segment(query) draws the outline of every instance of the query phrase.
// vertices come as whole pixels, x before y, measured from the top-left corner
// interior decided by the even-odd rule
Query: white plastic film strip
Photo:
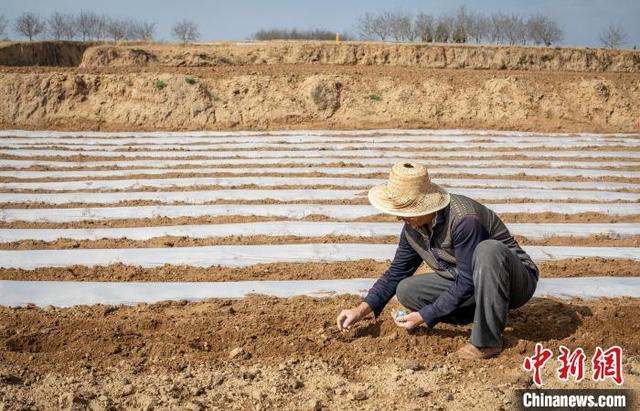
[[[606,171],[610,168],[623,168],[640,166],[640,161],[614,161],[610,159],[603,161],[581,161],[584,159],[575,159],[571,161],[539,160],[534,159],[516,160],[502,159],[498,160],[456,159],[441,160],[435,159],[418,159],[403,157],[375,158],[350,158],[326,157],[324,158],[266,158],[254,159],[240,158],[218,159],[176,159],[172,160],[164,159],[92,161],[65,161],[18,159],[1,159],[0,163],[2,167],[21,169],[33,167],[43,167],[60,169],[71,168],[93,168],[98,167],[119,168],[126,167],[153,168],[186,167],[227,166],[304,166],[334,164],[348,164],[371,167],[387,166],[387,170],[395,163],[406,161],[416,161],[426,165],[430,168],[448,166],[463,169],[472,167],[543,167],[565,169],[578,169],[607,168],[600,171]]]
[[[162,175],[171,173],[192,174],[279,174],[288,175],[301,174],[358,175],[380,173],[389,173],[390,167],[219,167],[215,168],[203,167],[204,168],[168,169],[153,168],[131,169],[87,170],[65,170],[31,171],[16,170],[0,171],[0,177],[12,177],[17,179],[68,178],[124,177],[134,175]],[[640,178],[640,171],[557,168],[473,168],[435,167],[429,169],[430,175],[447,174],[467,174],[481,176],[513,176],[518,175],[544,177],[570,178],[575,177],[597,178],[608,177]]]
[[[115,305],[131,305],[164,301],[198,301],[210,299],[240,299],[252,294],[261,294],[284,298],[297,296],[328,297],[344,294],[353,294],[364,296],[376,279],[341,279],[339,280],[293,280],[271,281],[205,282],[88,282],[66,281],[0,281],[0,305],[14,307],[32,304],[42,307],[48,306],[65,307],[96,304]],[[534,297],[543,298],[552,297],[566,299],[578,298],[587,299],[628,297],[640,298],[640,278],[624,277],[583,277],[581,278],[544,278],[539,280]]]
[[[291,201],[346,200],[365,199],[367,190],[316,189],[304,190],[287,189],[259,190],[240,189],[200,191],[165,191],[95,192],[47,193],[0,193],[0,203],[34,203],[57,204],[79,203],[94,204],[110,204],[138,200],[155,201],[166,204],[176,203],[199,204],[215,201],[232,201],[236,200],[257,201],[262,200]],[[623,192],[604,191],[558,190],[530,189],[487,189],[459,188],[451,191],[480,200],[520,200],[524,199],[537,200],[571,200],[613,202],[611,201],[640,201],[640,194]]]
[[[547,158],[595,158],[618,159],[640,159],[640,151],[566,151],[562,150],[550,151],[458,151],[430,151],[420,152],[381,150],[332,150],[256,151],[196,151],[192,150],[176,151],[117,151],[77,150],[35,150],[1,149],[0,154],[19,157],[70,157],[75,156],[98,157],[131,158],[141,157],[162,158],[204,157],[213,158],[282,158],[299,157],[306,158],[329,157],[376,157],[380,158],[389,157],[409,156],[417,161],[421,160],[426,161],[431,158],[465,158],[497,158],[517,156],[522,157]]]
[[[264,263],[329,262],[352,261],[369,259],[379,261],[391,260],[398,245],[388,244],[296,244],[274,245],[233,245],[171,248],[82,249],[46,250],[0,250],[0,267],[7,268],[34,269],[46,267],[64,267],[76,265],[91,266],[104,266],[116,264],[145,267],[158,267],[167,264],[206,267],[218,266],[241,267]],[[640,259],[640,248],[624,247],[574,247],[552,246],[527,246],[523,249],[536,261],[592,257],[619,259]]]
[[[305,186],[309,188],[317,186],[360,187],[366,188],[385,183],[386,179],[347,177],[349,178],[331,177],[240,177],[225,177],[152,178],[129,180],[94,180],[51,182],[16,182],[0,183],[0,190],[29,190],[52,191],[97,190],[136,190],[144,187],[165,188],[173,188],[197,186],[217,186],[230,187],[246,185],[265,186],[283,186],[290,185]],[[640,183],[577,181],[531,181],[523,180],[432,178],[433,182],[448,188],[471,187],[513,188],[556,189],[613,190],[640,190]]]
[[[314,215],[343,220],[351,220],[379,215],[380,211],[369,205],[292,204],[222,204],[220,205],[167,205],[120,207],[104,207],[9,209],[0,209],[0,221],[9,222],[15,221],[53,223],[92,221],[162,218],[240,216],[275,217],[291,219],[301,219]],[[488,207],[498,213],[557,213],[564,214],[597,213],[615,216],[623,216],[640,214],[640,209],[636,203],[575,203],[541,202],[538,203],[489,204]]]
[[[197,238],[215,238],[245,236],[285,236],[310,237],[350,236],[372,238],[390,236],[399,236],[402,227],[402,223],[384,223],[362,222],[358,223],[340,222],[278,221],[242,223],[163,226],[147,226],[143,227],[78,229],[74,228],[58,229],[0,229],[0,243],[4,243],[29,240],[38,241],[54,241],[62,238],[80,240],[118,239],[145,240],[166,236]],[[540,224],[528,223],[520,224],[507,224],[510,233],[532,239],[539,239],[562,236],[585,237],[595,235],[622,238],[640,235],[640,224],[629,223],[607,224],[560,224],[546,223]]]

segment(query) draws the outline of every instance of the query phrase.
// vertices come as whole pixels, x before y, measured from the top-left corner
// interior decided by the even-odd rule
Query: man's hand
[[[402,316],[394,318],[395,323],[400,327],[410,330],[425,322],[419,313],[420,312],[412,312],[412,313]]]
[[[339,331],[345,331],[351,328],[353,325],[372,311],[368,304],[362,302],[358,307],[351,309],[346,309],[341,311],[338,315],[336,320]]]

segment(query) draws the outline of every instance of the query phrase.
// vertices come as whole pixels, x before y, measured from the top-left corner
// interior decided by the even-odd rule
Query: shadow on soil
[[[510,312],[505,333],[505,343],[507,347],[514,345],[519,340],[525,340],[535,342],[543,342],[551,340],[561,340],[573,335],[581,324],[583,318],[593,316],[590,308],[582,305],[565,303],[557,300],[535,298],[524,306]]]

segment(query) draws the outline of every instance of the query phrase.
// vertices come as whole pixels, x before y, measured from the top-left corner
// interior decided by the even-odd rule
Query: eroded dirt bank
[[[252,71],[240,74],[235,70],[189,70],[109,74],[72,70],[36,73],[3,72],[0,76],[0,96],[6,103],[0,107],[0,128],[135,130],[273,129],[319,128],[340,129],[391,128],[471,128],[544,131],[634,132],[638,130],[637,108],[640,104],[640,74],[577,74],[554,72],[537,73],[519,72],[452,70],[431,70],[395,67],[360,67],[326,66],[300,71],[297,66],[257,67]],[[185,81],[193,76],[198,78],[194,85]],[[158,79],[167,85],[158,90]]]
[[[157,130],[282,129],[453,128],[579,132],[632,132],[640,130],[636,108],[640,105],[640,52],[578,49],[550,49],[527,47],[451,46],[410,46],[375,44],[328,44],[275,42],[246,45],[229,44],[192,47],[145,45],[91,47],[85,51],[79,68],[0,67],[0,97],[5,103],[0,108],[0,128],[48,129]]]
[[[505,352],[497,358],[477,364],[458,360],[452,353],[469,339],[469,326],[438,325],[431,333],[423,329],[409,333],[396,327],[388,317],[396,302],[392,302],[376,323],[367,318],[350,331],[341,335],[333,322],[340,309],[357,304],[358,297],[319,299],[303,297],[284,299],[254,296],[238,301],[215,301],[199,303],[163,303],[130,307],[84,306],[71,309],[0,308],[0,395],[8,409],[41,408],[109,409],[113,408],[198,409],[213,405],[226,409],[322,409],[385,409],[440,408],[453,409],[512,409],[512,389],[532,386],[531,376],[522,370],[523,357],[532,353],[536,341],[557,353],[560,344],[574,349],[581,346],[589,358],[597,347],[623,346],[624,388],[639,388],[640,325],[629,320],[640,315],[639,300],[623,299],[594,301],[537,299],[510,313],[505,334]],[[544,387],[557,387],[562,384],[554,377],[555,363],[543,368]],[[576,387],[584,388],[596,385],[587,379]],[[613,383],[599,383],[598,388],[610,387]]]

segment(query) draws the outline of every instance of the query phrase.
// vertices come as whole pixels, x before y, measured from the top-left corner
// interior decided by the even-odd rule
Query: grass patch
[[[375,101],[381,101],[382,99],[383,98],[379,95],[375,94],[372,94],[368,96],[369,99]]]
[[[163,90],[167,85],[165,81],[161,80],[157,79],[159,80],[155,80],[154,84],[154,88],[159,91]]]
[[[193,77],[186,77],[185,80],[186,83],[190,85],[193,85],[197,83],[197,79]]]

